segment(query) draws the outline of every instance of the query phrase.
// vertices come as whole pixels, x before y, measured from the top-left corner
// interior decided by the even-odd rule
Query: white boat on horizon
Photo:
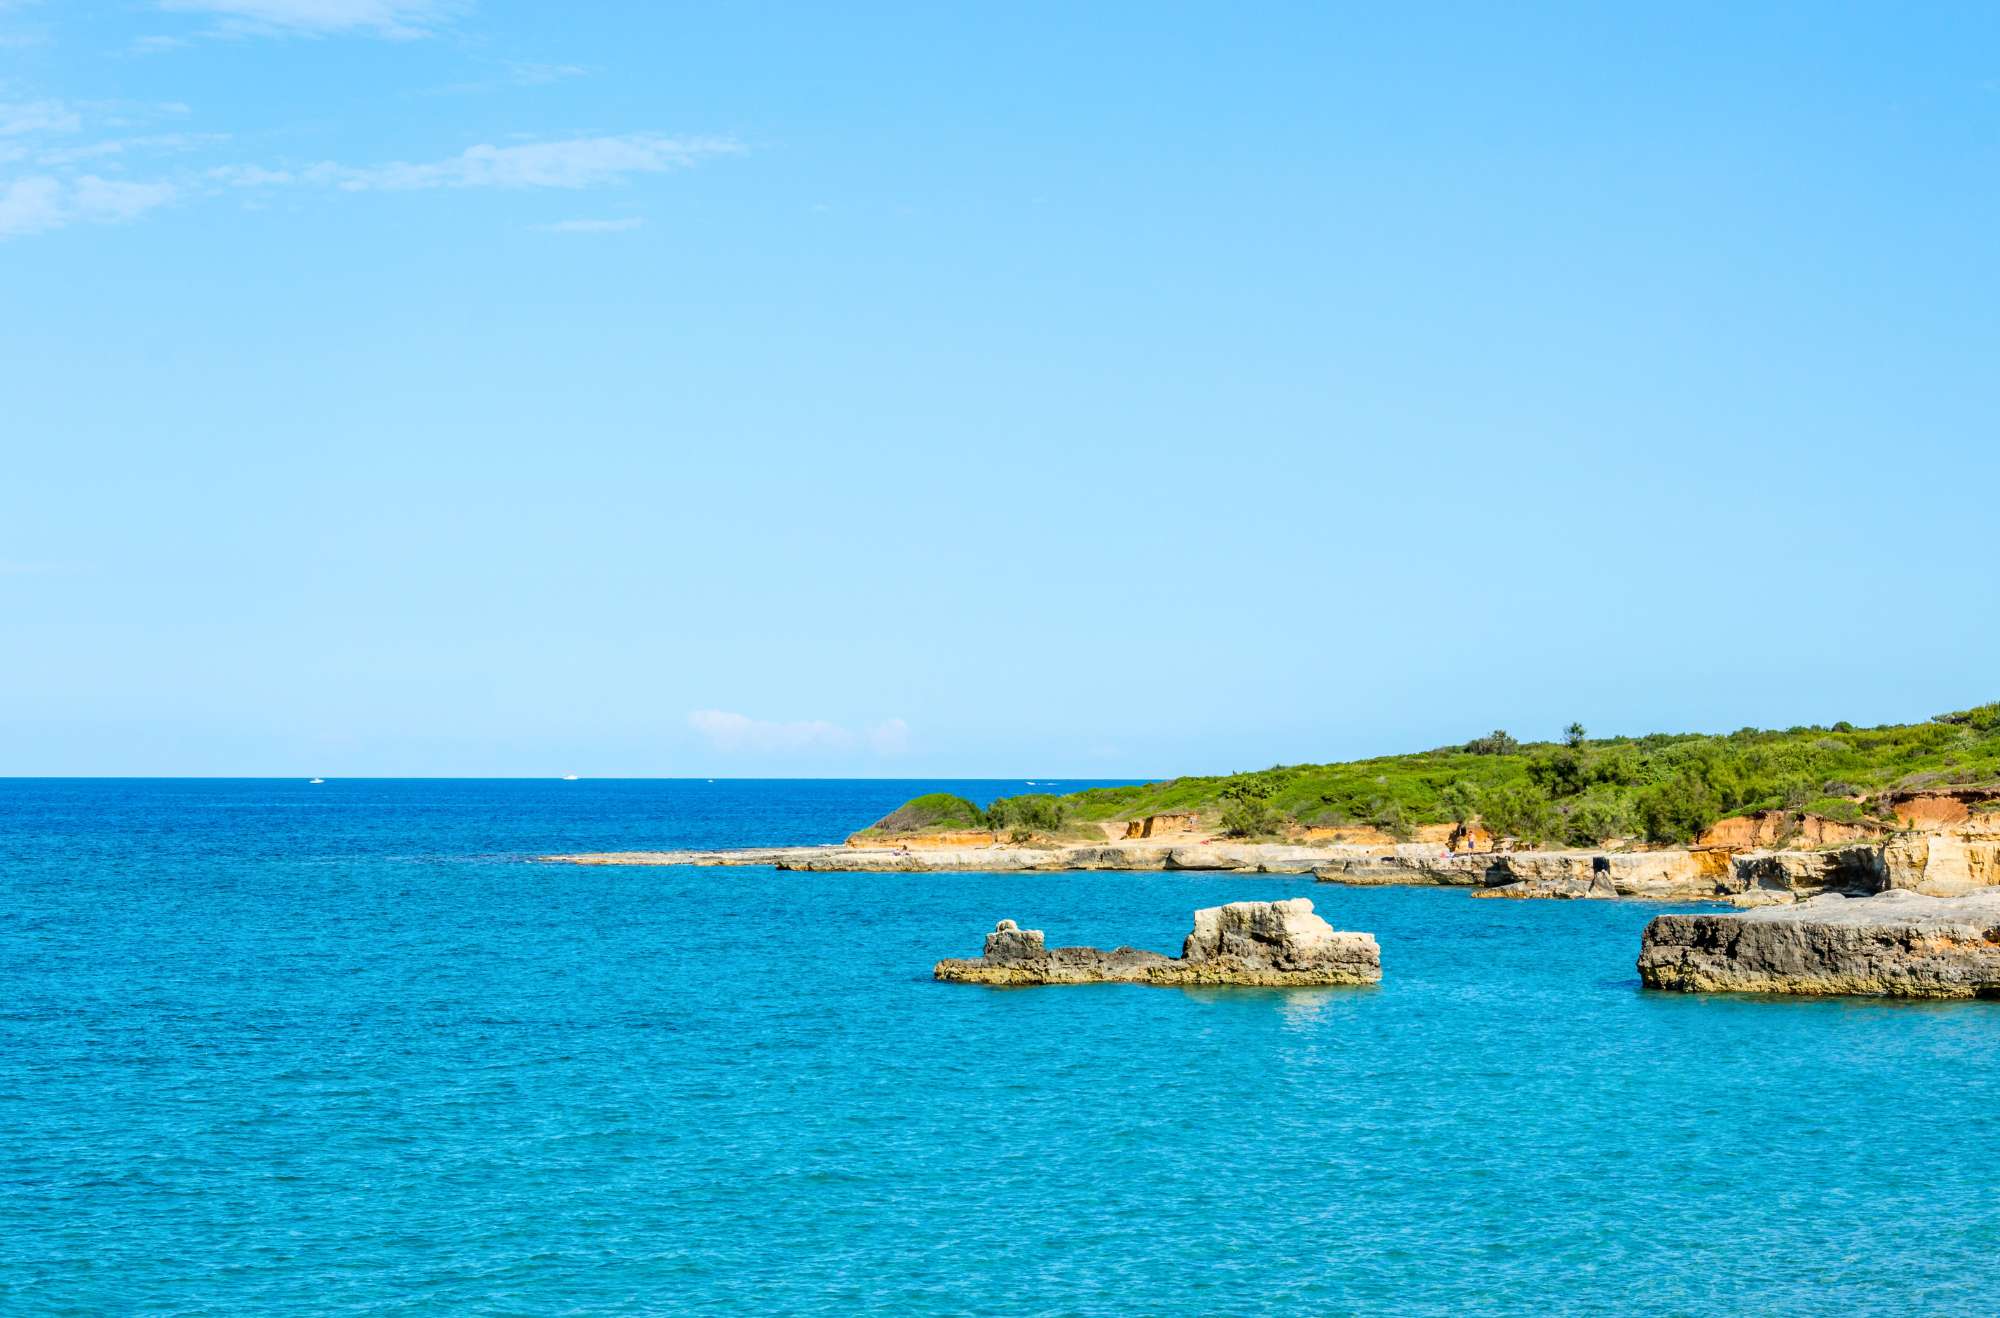
[[[574,774],[567,774],[562,776],[561,781],[578,781],[578,776]]]
[[[323,784],[325,780],[321,778],[317,778],[310,779],[308,785],[314,785]]]

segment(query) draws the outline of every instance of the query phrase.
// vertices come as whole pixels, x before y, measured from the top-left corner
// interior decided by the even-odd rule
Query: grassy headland
[[[965,799],[941,793],[917,798],[865,831],[871,837],[957,829],[989,829],[1005,837],[1062,836],[1086,825],[1190,812],[1224,833],[1244,837],[1276,836],[1304,827],[1368,826],[1405,838],[1421,825],[1479,823],[1496,833],[1547,845],[1594,846],[1614,838],[1641,838],[1654,843],[1684,843],[1724,817],[1776,809],[1846,820],[1888,816],[1890,792],[2000,781],[2000,704],[1989,704],[1915,724],[1857,728],[1847,723],[1773,731],[1748,728],[1724,735],[1680,734],[1593,738],[1575,724],[1560,741],[1523,743],[1501,730],[1462,744],[1415,753],[1333,764],[1280,766],[1249,773],[1173,779],[1144,785],[1003,798],[983,811]]]

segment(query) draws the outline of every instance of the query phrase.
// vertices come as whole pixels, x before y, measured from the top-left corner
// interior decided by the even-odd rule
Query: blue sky
[[[2000,11],[1988,5],[1362,6],[568,6],[387,0],[0,1],[0,773],[1167,775],[1420,748],[1506,726],[1516,735],[1900,720],[2000,697],[1994,562],[2000,404]]]

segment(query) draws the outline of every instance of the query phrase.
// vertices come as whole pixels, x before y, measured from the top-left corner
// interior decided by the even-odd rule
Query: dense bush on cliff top
[[[950,793],[931,793],[914,798],[876,823],[873,828],[885,833],[913,833],[985,828],[986,824],[985,813],[970,801]]]
[[[1289,825],[1372,825],[1403,836],[1419,825],[1482,820],[1497,832],[1548,844],[1590,845],[1614,836],[1642,836],[1658,842],[1686,841],[1721,817],[1770,809],[1805,810],[1855,819],[1874,807],[1851,799],[1891,789],[2000,781],[2000,704],[1989,704],[1922,723],[1858,729],[1846,724],[1773,731],[1746,729],[1724,735],[1676,734],[1592,739],[1574,724],[1560,742],[1521,743],[1501,730],[1459,746],[1339,764],[1286,766],[1224,776],[1180,778],[1137,786],[1091,789],[1061,798],[1033,797],[998,801],[983,814],[961,799],[956,817],[979,821],[937,826],[1050,829],[1065,822],[1124,820],[1160,813],[1198,812],[1240,836],[1274,833]],[[882,831],[920,831],[893,821],[932,797],[922,797],[880,822]],[[1051,819],[1046,801],[1062,807]]]

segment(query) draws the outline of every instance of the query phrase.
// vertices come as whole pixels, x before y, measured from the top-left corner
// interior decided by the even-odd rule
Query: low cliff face
[[[850,836],[845,843],[848,848],[879,849],[888,846],[904,850],[929,850],[990,847],[996,844],[996,835],[990,831],[965,829],[901,835],[887,839],[879,835],[871,835],[865,831]]]
[[[1271,903],[1246,902],[1199,910],[1178,959],[1129,947],[1106,950],[1084,947],[1047,948],[1041,930],[1022,930],[1013,920],[1002,920],[986,938],[983,955],[976,959],[946,959],[935,964],[934,975],[938,980],[1008,986],[1091,983],[1134,983],[1158,985],[1346,985],[1378,982],[1381,977],[1379,947],[1371,934],[1336,931],[1315,913],[1307,898]]]
[[[1658,900],[1722,900],[1739,890],[1726,853],[1682,850],[1619,852],[1573,850],[1443,854],[1432,848],[1400,847],[1389,853],[1342,859],[1314,869],[1315,876],[1326,882],[1369,884],[1399,882],[1433,883],[1476,888],[1475,896],[1506,898],[1640,898]]]
[[[1775,810],[1720,820],[1697,839],[1697,847],[1737,850],[1786,846],[1806,848],[1880,838],[1889,831],[1882,823],[1870,820],[1842,821],[1815,814]]]
[[[1190,836],[1202,831],[1201,817],[1192,813],[1153,814],[1142,819],[1129,821],[1124,828],[1123,837],[1132,840],[1171,836]]]
[[[1737,904],[1756,905],[1802,901],[1830,892],[1854,895],[1882,892],[1892,885],[1882,848],[1869,845],[1855,845],[1819,851],[1750,852],[1732,859]]]
[[[1943,899],[1898,889],[1867,897],[1819,896],[1798,904],[1734,914],[1661,915],[1645,930],[1637,970],[1649,987],[1682,991],[1728,991],[1796,994],[1844,994],[1940,998],[2000,997],[2000,889]]]
[[[2000,884],[2000,834],[1961,830],[1900,834],[1885,843],[1865,842],[1815,850],[1729,852],[1724,850],[1451,852],[1438,845],[1406,843],[1381,848],[1335,844],[1159,839],[1133,841],[1000,843],[983,834],[941,835],[939,845],[871,844],[698,852],[615,853],[543,858],[567,863],[623,865],[766,865],[783,870],[934,873],[1087,870],[1172,870],[1313,874],[1322,881],[1345,884],[1434,884],[1472,888],[1479,896],[1541,898],[1632,898],[1669,901],[1726,901],[1745,906],[1785,904],[1832,892],[1863,894],[1898,889],[1946,897]]]
[[[1993,813],[1992,806],[2000,800],[2000,787],[1987,786],[1894,792],[1889,798],[1892,810],[1899,824],[1907,828],[1930,830],[1970,827],[1979,832],[2000,827],[2000,814]]]
[[[2000,838],[1940,833],[1914,833],[1897,837],[1884,846],[1884,862],[1891,886],[1939,896],[1952,896],[2000,884]]]

